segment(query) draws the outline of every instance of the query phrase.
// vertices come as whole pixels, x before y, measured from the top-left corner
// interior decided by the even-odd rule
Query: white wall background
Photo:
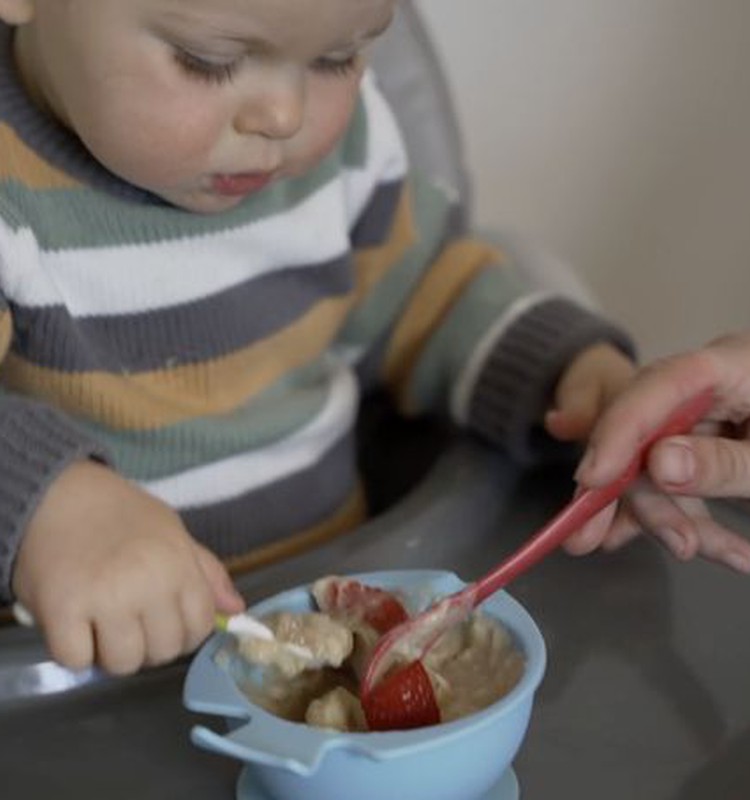
[[[634,333],[646,358],[697,344],[727,329],[750,328],[750,0],[420,0],[419,4],[443,56],[461,118],[474,184],[479,224],[503,223],[526,233],[577,267],[605,309]]]

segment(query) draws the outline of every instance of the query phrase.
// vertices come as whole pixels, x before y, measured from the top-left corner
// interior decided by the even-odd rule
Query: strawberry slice
[[[317,580],[313,585],[312,592],[320,610],[333,616],[344,616],[365,622],[382,635],[408,618],[408,614],[400,601],[392,594],[382,589],[366,585],[353,579],[336,577],[327,577]]]
[[[361,698],[363,708],[369,729],[373,731],[402,730],[417,728],[440,723],[440,712],[429,676],[421,661],[417,660],[410,663],[389,673],[366,695]]]

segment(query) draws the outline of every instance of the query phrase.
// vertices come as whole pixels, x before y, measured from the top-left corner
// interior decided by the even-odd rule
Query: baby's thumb
[[[224,566],[210,551],[200,545],[196,545],[196,556],[200,567],[208,583],[213,595],[215,605],[217,610],[226,613],[239,613],[245,609],[246,604],[242,596],[234,586]]]
[[[658,443],[651,450],[648,464],[651,477],[660,487],[671,493],[710,497],[750,496],[750,443],[715,437],[674,437]]]

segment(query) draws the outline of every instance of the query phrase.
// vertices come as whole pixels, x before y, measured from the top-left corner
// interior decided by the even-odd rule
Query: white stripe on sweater
[[[185,471],[166,478],[142,483],[143,488],[173,507],[181,509],[198,507],[232,499],[252,490],[268,485],[313,465],[352,429],[358,406],[358,389],[356,380],[348,367],[339,365],[332,371],[329,397],[321,411],[307,424],[289,436],[267,447],[234,456]]]
[[[230,231],[142,245],[72,249],[41,253],[35,260],[12,258],[0,264],[0,281],[11,299],[25,306],[64,304],[74,316],[136,313],[201,299],[251,279],[285,268],[326,261],[342,254],[348,247],[342,216],[341,186],[333,180],[289,213]],[[26,238],[25,231],[10,233],[7,228],[0,228],[0,253],[10,246],[18,251],[20,237]],[[309,225],[309,219],[332,219],[340,222],[329,225]]]
[[[155,243],[71,249],[42,252],[27,229],[13,230],[0,219],[0,281],[8,299],[29,307],[64,305],[73,316],[139,313],[201,299],[260,276],[291,267],[323,263],[340,256],[349,249],[348,230],[359,217],[379,184],[405,177],[406,161],[392,115],[371,81],[366,81],[363,95],[370,120],[367,162],[363,168],[348,170],[321,187],[292,210],[235,229]]]

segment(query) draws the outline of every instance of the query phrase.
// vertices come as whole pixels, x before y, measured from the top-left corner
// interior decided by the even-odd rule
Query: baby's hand
[[[164,504],[103,466],[88,461],[71,464],[54,482],[33,515],[18,554],[13,577],[13,590],[42,626],[51,654],[59,663],[76,670],[96,663],[113,674],[129,674],[145,666],[165,663],[196,648],[212,630],[216,609],[233,614],[245,607],[219,560],[190,537],[177,514]]]
[[[618,395],[630,381],[635,373],[635,365],[627,356],[610,344],[601,343],[592,346],[581,352],[571,363],[562,375],[555,389],[555,407],[546,413],[544,422],[547,432],[556,439],[563,441],[582,441],[589,436],[598,418],[614,397]]]

